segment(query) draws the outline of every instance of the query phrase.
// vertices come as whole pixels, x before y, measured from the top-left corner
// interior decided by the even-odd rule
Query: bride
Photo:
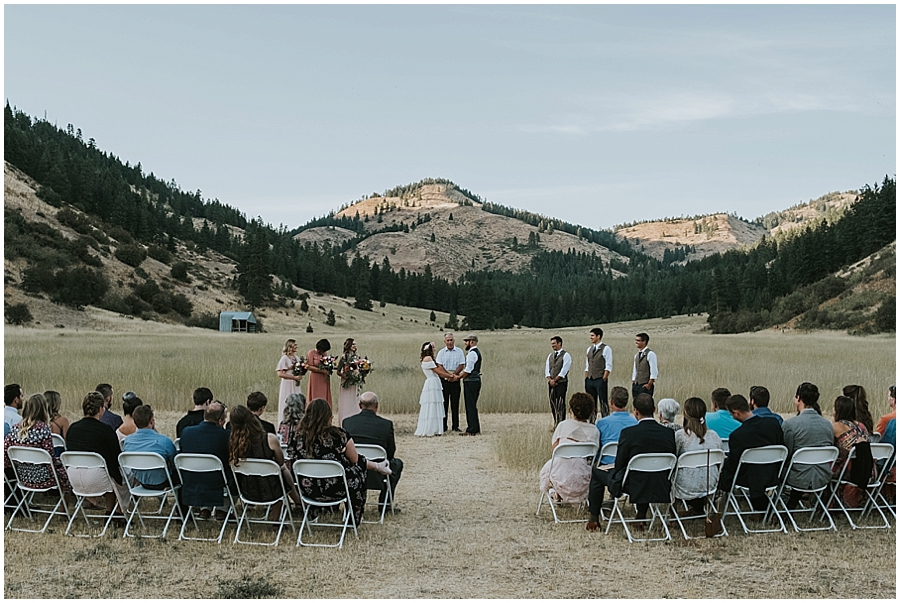
[[[439,376],[436,370],[440,370],[434,361],[434,343],[426,342],[422,345],[420,357],[422,370],[426,377],[420,398],[420,411],[417,428],[415,432],[416,436],[442,435],[444,413],[442,388]]]

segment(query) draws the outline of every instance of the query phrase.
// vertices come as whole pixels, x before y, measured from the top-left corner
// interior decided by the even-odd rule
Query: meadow
[[[730,518],[727,538],[630,545],[620,529],[607,534],[585,532],[583,523],[554,525],[547,511],[537,518],[538,469],[549,458],[552,427],[542,369],[552,335],[560,333],[575,361],[573,375],[580,375],[588,327],[550,331],[527,329],[478,333],[485,360],[481,438],[418,438],[413,435],[423,377],[417,361],[422,340],[440,341],[440,332],[354,332],[360,351],[376,363],[365,387],[380,395],[380,413],[394,421],[399,455],[406,464],[396,495],[401,512],[380,525],[362,525],[359,541],[351,537],[342,550],[297,548],[290,530],[277,549],[230,544],[234,529],[227,529],[224,544],[175,541],[175,532],[163,541],[121,538],[121,528],[100,540],[64,537],[64,523],[56,521],[45,536],[6,531],[4,541],[4,594],[6,598],[647,598],[894,598],[896,594],[896,529],[853,531],[840,519],[837,533],[744,535]],[[297,338],[301,351],[312,347],[316,338],[302,333],[243,335],[172,329],[159,333],[57,331],[15,328],[5,331],[5,382],[21,382],[27,394],[54,388],[63,394],[65,415],[79,419],[81,398],[99,382],[112,382],[118,395],[131,388],[158,410],[157,429],[172,436],[177,419],[190,409],[193,388],[205,385],[230,406],[242,402],[250,391],[261,390],[274,400],[279,389],[274,369],[286,336]],[[634,333],[647,330],[661,362],[657,398],[698,395],[708,401],[711,390],[721,386],[746,394],[751,385],[766,385],[772,393],[772,409],[790,416],[795,386],[807,380],[819,385],[826,414],[843,384],[860,383],[868,389],[873,417],[887,412],[885,389],[895,380],[895,338],[883,336],[859,338],[837,333],[766,332],[729,336],[704,333],[702,316],[602,325],[615,354],[611,385],[629,385]],[[338,352],[346,334],[335,331],[326,335]],[[576,376],[569,393],[580,389]],[[264,416],[273,419],[274,403]]]

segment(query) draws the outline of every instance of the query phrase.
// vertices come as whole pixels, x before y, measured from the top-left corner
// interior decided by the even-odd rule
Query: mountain
[[[646,221],[615,227],[615,234],[639,250],[665,263],[698,260],[710,255],[756,244],[765,236],[785,236],[796,229],[824,221],[833,224],[858,198],[858,193],[852,191],[843,193],[834,192],[804,203],[748,221],[732,214],[719,213],[687,218],[667,218],[659,220]]]
[[[301,243],[329,241],[333,245],[354,244],[345,252],[349,257],[356,253],[376,261],[388,258],[392,268],[421,273],[429,265],[432,275],[454,281],[467,272],[481,269],[520,272],[527,269],[533,256],[540,251],[571,251],[597,255],[608,268],[611,263],[628,264],[629,258],[598,244],[564,231],[532,225],[522,220],[485,211],[483,202],[468,198],[451,183],[422,183],[406,188],[401,196],[373,196],[353,203],[334,214],[336,219],[359,220],[361,225],[359,232],[335,226],[318,226],[302,230],[293,237]]]

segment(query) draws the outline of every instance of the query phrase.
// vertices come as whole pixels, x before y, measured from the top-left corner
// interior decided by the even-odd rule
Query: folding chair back
[[[52,443],[55,448],[61,447],[65,452],[66,446],[65,439],[59,434],[51,433]]]
[[[239,464],[232,466],[239,497],[243,504],[243,509],[234,538],[234,543],[250,544],[268,546],[277,546],[286,523],[294,530],[294,525],[288,495],[283,482],[280,466],[272,460],[247,458],[241,460]],[[241,488],[239,476],[258,478],[275,477],[280,485],[282,496],[272,501],[262,501],[249,498],[244,489]],[[278,526],[276,537],[273,542],[246,541],[240,540],[240,533],[244,526],[252,530],[252,524],[262,524]],[[250,506],[260,506],[266,508],[266,518],[260,519],[252,519],[247,516]],[[281,509],[278,519],[273,520],[267,518],[271,508],[281,502]]]
[[[617,453],[618,446],[618,442],[608,442],[603,445],[596,459],[595,466],[600,467],[602,464],[602,459],[607,456],[616,457]]]
[[[54,469],[52,456],[45,449],[23,446],[10,446],[6,451],[11,463],[15,477],[16,487],[19,491],[18,504],[10,515],[6,528],[11,530],[35,533],[43,533],[55,515],[64,515],[68,521],[70,515],[59,479]],[[42,487],[22,481],[19,464],[28,464],[38,466],[44,465],[52,478],[52,484],[46,487]],[[49,515],[41,529],[12,528],[12,524],[16,516],[21,511],[31,519],[31,513],[41,513]],[[33,500],[36,494],[49,492],[55,489],[59,493],[59,499],[50,511],[34,504]]]
[[[363,520],[361,523],[383,523],[387,508],[390,506],[393,515],[393,495],[389,477],[376,471],[369,470],[367,473],[367,489],[370,490],[385,491],[385,503],[381,505],[379,522]],[[356,452],[363,456],[368,460],[377,461],[387,460],[387,455],[386,451],[382,446],[373,444],[355,444]]]
[[[869,437],[869,441],[871,444],[880,443],[882,436],[882,434],[876,431],[873,431]]]
[[[551,455],[549,471],[551,476],[553,475],[553,467],[557,459],[583,458],[587,459],[588,466],[592,463],[598,452],[598,445],[594,442],[564,442],[557,445]],[[553,498],[549,491],[541,491],[536,516],[539,515],[543,501],[546,499],[550,507],[554,519],[554,523],[569,523],[585,521],[580,518],[564,520],[559,519],[556,507]]]
[[[837,530],[821,496],[828,487],[828,482],[817,488],[801,488],[789,483],[792,470],[799,466],[813,466],[820,465],[827,468],[829,475],[831,472],[831,468],[839,453],[837,448],[833,446],[823,446],[819,447],[804,447],[796,450],[791,458],[776,496],[776,503],[780,504],[790,521],[795,531]],[[810,494],[813,499],[813,507],[790,510],[785,499],[785,492],[788,489]],[[818,507],[822,509],[823,515],[828,521],[828,525],[818,527],[800,528],[795,519],[795,515],[809,513],[812,521]]]
[[[123,537],[135,536],[130,530],[136,514],[143,528],[145,519],[165,520],[164,528],[160,534],[140,534],[145,538],[164,538],[176,511],[179,517],[183,519],[182,512],[177,500],[177,492],[178,488],[172,479],[166,461],[160,454],[152,452],[121,452],[118,458],[123,475],[132,476],[125,480],[133,500],[133,506],[127,521]],[[154,489],[145,487],[136,479],[134,471],[158,470],[164,472],[166,477],[163,489]],[[141,501],[148,498],[155,498],[160,500],[160,506],[155,513],[148,515],[141,513],[140,508]],[[172,507],[168,516],[162,514],[169,493],[173,495]]]
[[[671,506],[671,501],[665,504],[666,514],[662,513],[658,508],[661,503],[649,503],[651,515],[650,524],[647,529],[649,533],[658,519],[664,532],[664,536],[656,538],[635,538],[628,527],[629,523],[643,522],[646,520],[626,519],[622,513],[620,502],[626,493],[614,499],[613,509],[610,515],[605,532],[608,533],[613,523],[621,523],[630,542],[662,541],[672,539],[665,518]],[[669,453],[646,453],[636,455],[629,460],[622,483],[627,484],[632,473],[664,473],[667,480],[671,481],[672,474],[677,463],[676,455]]]
[[[674,488],[681,472],[687,470],[708,469],[709,477],[703,497],[707,499],[707,505],[713,505],[712,498],[717,490],[719,472],[725,460],[725,453],[720,449],[709,449],[684,452],[678,458],[672,477],[673,492],[672,496],[673,506],[670,510],[681,530],[683,537],[687,540],[695,538],[688,535],[682,519],[698,519],[706,515],[681,515],[674,509],[675,501]],[[727,535],[723,525],[723,535]]]
[[[773,500],[773,496],[778,492],[779,484],[765,486],[766,493],[767,507],[765,511],[755,511],[751,504],[749,496],[749,488],[740,485],[736,482],[744,465],[777,465],[774,475],[781,475],[785,460],[787,456],[787,448],[782,445],[771,445],[744,450],[738,462],[732,482],[729,486],[723,519],[728,514],[736,515],[745,533],[787,532],[786,527],[780,516]],[[763,522],[774,516],[778,521],[779,527],[771,529],[751,529],[744,520],[744,515],[763,514]],[[749,508],[748,512],[741,509],[736,493],[741,493]],[[733,513],[727,512],[730,505],[733,509]]]
[[[193,453],[182,453],[175,456],[175,467],[182,485],[191,480],[191,474],[218,473],[221,477],[222,483],[227,484],[227,478],[221,461],[216,455]],[[235,511],[234,502],[225,484],[224,489],[224,496],[228,509],[217,538],[186,537],[185,533],[189,519],[193,522],[194,528],[199,530],[194,513],[194,505],[187,507],[178,540],[214,541],[220,544],[229,519]]]
[[[348,528],[352,525],[354,533],[358,539],[356,521],[351,509],[351,498],[344,468],[339,462],[330,460],[306,459],[299,459],[294,461],[293,468],[297,483],[304,479],[317,479],[340,478],[343,483],[343,495],[337,498],[326,501],[315,500],[304,495],[302,491],[300,493],[304,508],[304,515],[300,528],[296,545],[342,548],[343,542]],[[341,535],[337,544],[327,544],[303,542],[302,538],[304,526],[312,536],[312,522],[309,516],[311,508],[321,509],[325,507],[333,507],[339,504],[343,504],[343,522],[339,524],[316,521],[314,525],[318,527],[334,527],[341,528]]]
[[[721,438],[722,445],[722,449],[726,456],[728,455],[730,451],[729,442],[729,438]]]
[[[60,459],[69,475],[76,501],[76,506],[69,521],[65,534],[69,535],[80,510],[88,528],[91,518],[106,519],[102,531],[98,534],[74,534],[80,537],[102,537],[108,529],[113,517],[115,505],[111,514],[88,514],[84,507],[85,499],[90,498],[101,497],[111,491],[112,485],[105,459],[99,454],[94,452],[74,451],[61,453]],[[96,488],[86,490],[81,488],[80,480],[72,479],[78,469],[88,469],[102,472],[106,480],[94,480],[90,483],[98,484]],[[98,486],[103,483],[109,484],[106,489]]]

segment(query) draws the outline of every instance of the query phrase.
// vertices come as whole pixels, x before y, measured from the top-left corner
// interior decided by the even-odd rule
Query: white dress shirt
[[[435,360],[436,364],[441,365],[448,373],[454,373],[459,366],[465,364],[465,355],[462,349],[456,346],[451,350],[449,350],[445,347],[441,348],[437,353]]]
[[[607,345],[604,348],[602,354],[605,360],[605,371],[612,372],[613,362],[613,355],[611,347]],[[589,346],[586,351],[585,368],[585,372],[590,372],[589,364],[587,356],[602,344],[602,341],[594,345]]]
[[[571,367],[572,361],[571,355],[567,352],[564,352],[563,359],[563,365],[558,377],[563,378],[567,378],[567,375]],[[551,377],[551,372],[550,367],[551,363],[551,359],[555,359],[557,352],[553,351],[548,355],[545,366],[545,377]]]
[[[478,355],[473,351],[478,347],[473,345],[469,350],[465,358],[465,367],[463,372],[467,374],[472,374],[475,368],[475,365],[478,359]]]

